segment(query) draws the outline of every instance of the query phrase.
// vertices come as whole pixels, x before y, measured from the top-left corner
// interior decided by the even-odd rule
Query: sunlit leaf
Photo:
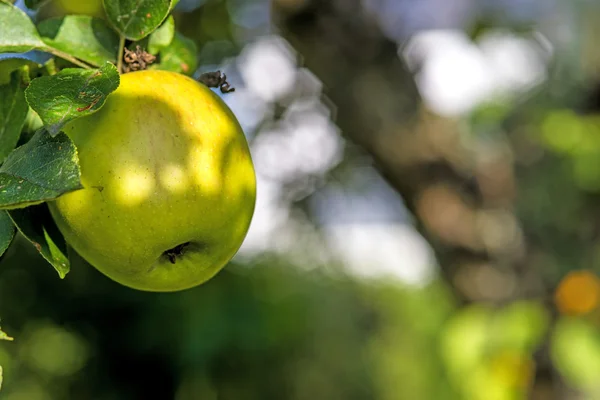
[[[51,135],[56,135],[65,124],[77,118],[85,116],[95,112],[101,108],[109,94],[119,86],[119,73],[114,65],[108,62],[98,69],[86,70],[78,68],[71,68],[65,69],[55,75],[42,77],[33,80],[26,91],[26,99],[32,109],[37,112]]]
[[[118,36],[104,20],[84,15],[70,15],[65,17],[48,19],[41,22],[38,27],[42,40],[50,46],[91,64],[96,65],[102,65],[105,61],[116,62],[119,40]]]
[[[152,54],[156,54],[162,49],[166,47],[173,41],[175,33],[175,29],[174,18],[170,15],[161,26],[149,36],[148,48],[148,52]]]
[[[44,259],[52,265],[58,273],[60,278],[64,278],[70,269],[70,263],[67,254],[67,248],[66,243],[62,235],[56,226],[51,216],[46,203],[34,206],[10,211],[8,213],[21,234],[29,240],[40,253]]]
[[[17,53],[24,52],[34,49],[44,48],[46,46],[40,37],[32,21],[23,11],[3,0],[0,0],[0,52],[13,52]]]
[[[62,133],[52,138],[45,130],[41,128],[30,141],[14,150],[0,168],[0,208],[9,209],[20,208],[54,199],[63,194],[81,188],[79,165],[76,147],[66,134]]]

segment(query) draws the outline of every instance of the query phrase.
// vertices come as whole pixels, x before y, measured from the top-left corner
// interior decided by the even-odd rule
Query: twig
[[[83,62],[68,54],[54,48],[50,47],[45,49],[44,50],[56,56],[66,60],[80,67],[87,69],[89,69],[93,68],[93,67]]]

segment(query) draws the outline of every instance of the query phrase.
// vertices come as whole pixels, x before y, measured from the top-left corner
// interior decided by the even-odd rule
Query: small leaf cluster
[[[98,111],[112,92],[119,87],[120,74],[133,69],[123,63],[134,50],[143,50],[153,62],[147,68],[167,70],[190,75],[197,69],[197,50],[194,42],[177,32],[174,19],[171,13],[178,0],[103,0],[105,15],[101,18],[84,15],[69,15],[37,21],[7,0],[0,0],[0,98],[0,256],[6,251],[18,230],[56,270],[63,279],[70,269],[66,242],[53,222],[46,204],[65,194],[82,188],[77,147],[61,129],[70,122]],[[31,11],[47,5],[48,1],[29,0],[24,3]],[[47,54],[45,63],[34,61],[32,54]]]

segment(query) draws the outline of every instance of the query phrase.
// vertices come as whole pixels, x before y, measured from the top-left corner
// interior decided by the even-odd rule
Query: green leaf
[[[34,71],[43,67],[39,64],[31,60],[17,56],[13,58],[8,58],[0,60],[0,85],[3,85],[9,83],[11,79],[11,73],[16,70],[20,69],[24,67],[29,67],[30,71]]]
[[[148,48],[148,52],[152,54],[156,54],[162,49],[168,46],[173,40],[175,33],[175,29],[174,18],[170,15],[161,26],[149,36]]]
[[[196,44],[191,39],[187,38],[176,31],[174,38],[170,45],[160,51],[160,60],[158,64],[154,64],[149,68],[172,71],[188,75],[192,75],[197,68],[197,57],[196,59],[197,49]]]
[[[31,19],[21,10],[3,0],[0,0],[0,52],[17,52],[15,53],[25,52],[34,49],[40,49],[46,46],[40,37]]]
[[[118,51],[119,40],[118,36],[104,20],[84,15],[71,15],[61,18],[53,18],[42,21],[38,26],[38,29],[43,41],[48,45],[63,52],[71,55],[79,59],[94,65],[102,65],[105,61],[116,62],[116,55]]]
[[[0,168],[0,208],[7,209],[13,209],[25,207],[54,199],[61,195],[81,188],[79,164],[76,147],[67,135],[62,132],[54,138],[44,129],[40,129],[30,141],[11,152],[4,163]]]
[[[0,86],[0,162],[2,162],[11,151],[15,148],[26,119],[29,108],[25,99],[24,89],[21,85],[20,73],[16,71],[11,74],[11,80],[8,84]]]
[[[15,236],[16,230],[15,226],[9,216],[7,211],[2,210],[0,213],[0,257],[7,250]]]
[[[56,226],[51,216],[46,204],[42,204],[21,209],[8,211],[8,214],[22,235],[29,240],[40,253],[55,269],[58,273],[62,280],[70,270],[70,263],[67,254],[67,246],[64,238]]]
[[[55,75],[42,77],[33,80],[26,90],[26,99],[32,109],[37,112],[51,135],[56,135],[65,124],[77,118],[89,115],[101,108],[105,101],[107,96],[119,86],[119,73],[114,65],[108,62],[98,69],[85,70],[80,68],[67,68]]]
[[[171,0],[103,0],[104,6],[108,19],[120,34],[131,40],[139,40],[147,36],[160,26],[169,13],[172,2]]]

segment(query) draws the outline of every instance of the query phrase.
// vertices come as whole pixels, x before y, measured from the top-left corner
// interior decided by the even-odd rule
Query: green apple
[[[46,3],[40,8],[39,13],[40,20],[52,17],[61,17],[67,15],[88,15],[96,17],[104,18],[104,9],[102,0],[53,0]]]
[[[87,261],[113,280],[135,289],[164,292],[181,290],[201,284],[215,275],[236,253],[246,235],[255,208],[256,180],[248,145],[238,121],[223,101],[207,87],[183,75],[167,71],[147,70],[122,75],[119,88],[108,97],[104,106],[97,112],[67,124],[64,130],[77,146],[80,162],[83,189],[62,196],[49,204],[53,218],[69,244]]]

